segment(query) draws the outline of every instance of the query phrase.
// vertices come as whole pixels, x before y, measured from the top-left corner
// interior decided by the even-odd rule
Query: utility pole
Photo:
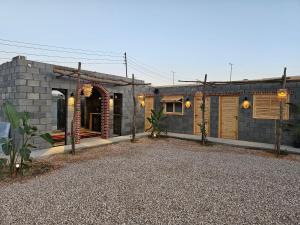
[[[127,69],[127,55],[125,51],[124,56],[125,64],[126,74],[126,78],[128,78]]]
[[[134,74],[132,74],[132,88],[133,104],[133,114],[132,129],[132,137],[131,141],[134,142],[135,142],[136,126],[136,105],[135,90],[135,81]]]
[[[175,83],[175,72],[173,71],[171,71],[173,75],[173,86]]]
[[[233,64],[231,63],[229,63],[230,67],[230,83],[232,80],[232,68]]]

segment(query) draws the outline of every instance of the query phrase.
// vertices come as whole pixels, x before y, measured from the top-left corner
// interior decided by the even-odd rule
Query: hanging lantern
[[[83,93],[85,97],[90,97],[92,93],[93,87],[91,84],[83,84]]]
[[[247,97],[245,97],[242,103],[242,107],[243,109],[247,109],[250,108],[251,105]]]
[[[74,106],[75,100],[74,95],[72,92],[70,96],[68,99],[68,105],[70,106]]]
[[[277,92],[277,97],[281,100],[286,100],[287,98],[287,94],[288,96],[287,91],[287,89],[279,89]]]
[[[191,102],[188,97],[185,102],[185,106],[187,109],[191,107]]]

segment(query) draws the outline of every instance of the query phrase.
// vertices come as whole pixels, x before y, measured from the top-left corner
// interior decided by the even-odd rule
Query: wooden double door
[[[238,139],[238,121],[239,97],[237,96],[220,96],[219,99],[219,136],[220,138],[231,139]]]

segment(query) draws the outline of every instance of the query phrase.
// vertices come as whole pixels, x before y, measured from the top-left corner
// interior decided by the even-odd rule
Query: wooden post
[[[74,142],[77,143],[81,142],[80,141],[80,76],[81,66],[81,62],[78,63],[77,78],[77,84],[75,98],[75,102],[73,120],[73,128]],[[72,154],[75,154],[75,144],[74,145],[74,150],[72,147]]]
[[[280,154],[281,148],[282,130],[283,118],[283,113],[284,103],[282,99],[280,99],[280,114],[278,128],[276,134],[277,138],[276,140],[276,144],[277,156],[281,155]],[[282,78],[282,88],[285,89],[286,87],[286,68],[285,66],[284,71]]]
[[[134,85],[135,81],[134,74],[132,74],[132,88],[133,104],[133,113],[132,128],[132,140],[130,141],[135,142],[136,125],[136,105],[135,90],[135,83]]]
[[[206,130],[205,127],[205,109],[206,97],[206,93],[205,91],[207,79],[207,74],[205,74],[205,77],[203,85],[202,94],[202,106],[201,104],[202,110],[201,108],[202,114],[202,122],[201,129],[202,143],[204,146],[205,142],[205,138],[206,140],[205,135]]]

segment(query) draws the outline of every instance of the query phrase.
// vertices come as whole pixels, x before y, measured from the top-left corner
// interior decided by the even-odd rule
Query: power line
[[[130,56],[127,56],[132,60],[139,64],[144,65],[142,66],[147,67],[153,70],[156,70],[157,73],[166,74],[164,75],[168,74],[166,73],[162,71],[161,71],[153,66],[151,66],[147,64],[142,62],[134,57]]]
[[[39,46],[44,47],[56,48],[60,49],[71,50],[87,52],[91,52],[98,53],[96,52],[100,53],[98,52],[106,53],[110,53],[118,55],[120,55],[123,53],[119,53],[110,51],[91,50],[87,49],[73,48],[59,46],[53,45],[40,44],[28,42],[25,42],[12,40],[0,38],[1,41],[7,41],[5,42],[15,43],[31,45]]]
[[[157,79],[155,80],[160,79],[162,82],[163,80],[166,81],[171,82],[167,79],[163,79],[165,78],[158,76],[154,76],[150,74],[149,73],[139,69],[139,68],[136,67],[132,65],[128,65],[129,67],[138,72],[139,72],[144,75],[152,78],[153,79]]]
[[[35,61],[45,63],[55,63],[72,64],[78,64],[78,61],[65,61],[49,60],[44,61],[38,60],[33,60]],[[112,63],[108,62],[82,62],[82,64],[93,65],[104,65],[109,64],[120,65],[124,63],[110,62]],[[11,58],[5,57],[0,57],[0,60],[11,60]]]
[[[130,64],[129,67],[134,68],[134,69],[139,71],[145,74],[146,74],[151,77],[157,79],[157,78],[166,80],[166,81],[170,82],[169,79],[167,79],[156,74],[152,73],[150,73],[144,70],[139,68],[134,65]]]
[[[158,77],[163,77],[168,80],[171,78],[169,77],[167,77],[161,74],[147,68],[143,66],[138,64],[135,62],[131,60],[129,62],[136,66],[137,66],[143,69],[144,70],[145,70],[153,74],[156,74],[160,76]]]
[[[89,58],[78,57],[66,56],[48,55],[41,54],[29,53],[22,53],[18,52],[4,51],[0,50],[0,52],[12,54],[24,55],[28,55],[39,56],[53,58],[53,57],[57,58],[72,59],[81,60],[85,60],[90,61],[88,60],[94,61],[92,60],[97,61],[116,61],[123,62],[123,60],[109,59],[104,59],[106,58],[101,59],[97,58],[93,59]]]
[[[28,46],[12,44],[4,43],[0,43],[0,45],[3,45],[13,47],[23,48],[39,50],[54,52],[58,52],[67,53],[75,54],[92,55],[100,56],[103,57],[101,56],[112,57],[121,57],[119,58],[123,57],[119,55],[117,56],[118,55],[101,54],[92,53],[80,52],[69,51],[63,50],[59,50],[43,48]]]

